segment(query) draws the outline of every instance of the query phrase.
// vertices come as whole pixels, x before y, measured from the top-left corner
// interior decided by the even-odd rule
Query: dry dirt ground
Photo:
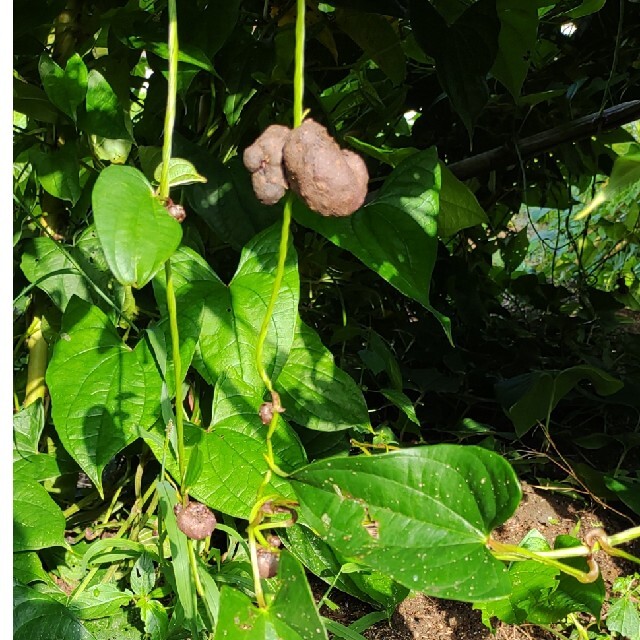
[[[379,622],[361,634],[369,640],[553,640],[564,636],[557,633],[553,634],[539,627],[531,625],[512,626],[498,623],[495,636],[482,624],[480,611],[473,611],[471,604],[441,600],[418,594],[408,598],[400,604],[390,621]],[[612,533],[633,526],[631,522],[623,519],[610,510],[605,510],[597,505],[583,506],[575,500],[523,484],[523,499],[514,517],[494,533],[496,538],[505,542],[517,543],[533,528],[537,528],[551,544],[558,534],[570,534],[579,521],[583,533],[596,526],[603,526],[607,532]],[[341,607],[336,611],[329,611],[325,606],[320,613],[347,626],[372,610],[366,604],[338,592],[332,592],[330,599]],[[617,576],[627,574],[634,570],[633,566],[619,559],[600,553],[597,560],[608,589]],[[318,593],[323,594],[326,584],[318,587]]]

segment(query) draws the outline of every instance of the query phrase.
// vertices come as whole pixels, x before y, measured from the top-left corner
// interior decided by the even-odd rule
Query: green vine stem
[[[279,294],[282,283],[287,255],[293,206],[293,195],[290,191],[285,199],[277,266],[273,285],[270,297],[258,337],[256,348],[256,366],[259,374],[272,398],[273,408],[273,416],[270,421],[266,436],[266,453],[265,457],[271,470],[282,477],[287,475],[275,463],[272,446],[272,438],[277,426],[278,418],[281,408],[279,395],[274,390],[273,383],[266,370],[264,363],[264,348],[268,330]],[[296,41],[295,48],[293,121],[294,128],[299,126],[303,119],[304,71],[305,17],[305,0],[297,0],[297,12],[295,32]],[[269,481],[267,479],[263,486]]]
[[[269,327],[282,283],[287,255],[293,206],[293,195],[290,191],[285,199],[277,265],[274,281],[270,297],[259,333],[256,348],[256,368],[272,400],[272,414],[266,434],[266,449],[265,458],[269,467],[258,490],[256,502],[252,510],[247,529],[256,600],[260,608],[266,608],[266,603],[259,573],[257,551],[257,540],[263,544],[265,540],[261,531],[272,526],[289,526],[282,523],[263,523],[260,509],[270,497],[263,497],[262,493],[270,481],[272,472],[282,476],[288,475],[276,465],[273,453],[272,438],[277,426],[279,414],[283,411],[280,402],[280,397],[273,387],[273,383],[266,370],[264,363],[264,348]],[[294,128],[299,126],[303,119],[305,21],[305,0],[297,0],[294,82],[293,122]],[[276,502],[279,497],[272,497]]]
[[[586,544],[568,548],[545,551],[532,551],[515,545],[498,542],[490,537],[486,544],[496,558],[506,561],[512,561],[533,560],[556,568],[576,578],[581,582],[592,582],[598,577],[598,567],[592,557],[595,551],[601,550],[609,555],[621,557],[633,562],[640,564],[640,559],[626,552],[616,548],[618,545],[630,542],[635,539],[640,538],[640,527],[635,527],[609,536],[601,529],[595,529],[588,532],[585,537]],[[573,557],[585,557],[590,568],[588,572],[584,572],[562,563],[560,559]]]
[[[169,168],[172,150],[172,141],[176,110],[177,80],[177,69],[179,49],[178,41],[176,0],[168,0],[169,23],[168,36],[169,55],[168,60],[169,73],[168,78],[167,105],[165,117],[162,153],[162,167],[158,195],[164,201],[169,197]],[[176,408],[176,432],[180,490],[183,503],[187,505],[188,497],[184,485],[186,470],[186,454],[184,444],[184,420],[181,404],[182,372],[178,323],[177,318],[177,308],[172,273],[171,262],[169,258],[165,263],[166,292],[167,308],[169,317],[175,384]]]

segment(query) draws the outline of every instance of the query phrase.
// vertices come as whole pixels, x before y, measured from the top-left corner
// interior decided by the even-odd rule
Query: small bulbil
[[[282,163],[284,144],[290,133],[290,129],[282,125],[271,125],[257,138],[253,144],[245,149],[243,156],[244,165],[251,172],[252,186],[257,197],[263,204],[270,205],[276,204],[284,195],[288,189],[288,185]]]

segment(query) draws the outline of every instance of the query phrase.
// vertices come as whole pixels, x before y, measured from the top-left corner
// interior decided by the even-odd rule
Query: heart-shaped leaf
[[[75,640],[95,640],[95,636],[86,630],[80,622],[70,610],[47,595],[22,585],[15,585],[13,599],[13,636],[14,640]]]
[[[132,167],[111,165],[102,171],[93,189],[92,200],[96,230],[109,267],[116,278],[122,284],[139,288],[144,286],[173,254],[179,245],[182,237],[181,225],[170,216],[161,202],[154,194],[150,184],[141,172]]]
[[[490,532],[512,515],[521,498],[521,491],[514,471],[505,460],[493,452],[474,446],[436,445],[371,456],[332,458],[316,462],[292,474],[293,486],[299,499],[302,518],[329,544],[336,549],[349,561],[360,563],[387,574],[406,587],[440,597],[468,601],[474,601],[505,596],[510,594],[511,586],[505,566],[493,557],[485,546]]]
[[[362,392],[354,380],[346,373],[335,365],[333,355],[322,343],[316,332],[299,320],[296,327],[296,333],[287,362],[277,380],[277,386],[281,393],[282,402],[289,416],[299,424],[308,428],[323,431],[336,431],[351,428],[361,431],[367,431],[370,427],[366,405]]]
[[[440,170],[436,150],[432,148],[412,155],[403,161],[389,176],[375,199],[350,216],[343,218],[323,217],[312,212],[297,198],[294,207],[295,218],[302,224],[320,233],[336,245],[349,251],[401,292],[420,303],[437,317],[448,335],[450,334],[450,320],[432,308],[429,301],[430,281],[437,253],[437,221],[440,184]]]
[[[59,436],[65,448],[87,474],[99,490],[102,491],[102,471],[111,458],[138,437],[138,427],[148,427],[156,421],[160,414],[159,404],[161,380],[146,341],[142,339],[133,351],[127,347],[102,311],[75,297],[69,303],[63,317],[61,339],[56,343],[46,377],[52,400],[52,417]]]
[[[269,640],[273,638],[279,638],[283,640],[326,640],[327,634],[316,608],[303,568],[295,558],[285,550],[280,555],[280,564],[278,574],[279,586],[273,600],[266,610],[258,610],[244,593],[226,586],[221,589],[220,614],[214,640],[225,638],[253,640]]]
[[[14,551],[21,551],[36,550],[56,546],[64,546],[65,519],[60,508],[53,500],[43,486],[23,471],[14,474],[13,491],[13,545]]]
[[[40,59],[38,68],[44,89],[53,104],[75,121],[77,107],[85,100],[88,82],[88,73],[86,65],[78,53],[74,53],[67,61],[66,66],[64,70],[47,55],[43,54]]]
[[[193,164],[187,160],[175,157],[170,159],[168,173],[168,181],[170,187],[195,183],[206,183],[207,179],[203,176],[199,174]],[[154,171],[154,179],[160,183],[163,168],[163,164],[161,162]]]

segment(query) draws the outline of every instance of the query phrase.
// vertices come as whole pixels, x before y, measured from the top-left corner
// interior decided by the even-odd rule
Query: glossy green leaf
[[[624,384],[598,368],[588,365],[579,365],[560,372],[550,372],[540,371],[521,375],[501,382],[496,385],[496,391],[499,400],[514,424],[517,435],[522,436],[538,422],[544,423],[548,415],[566,395],[582,381],[590,381],[598,394],[606,396],[618,392]]]
[[[491,72],[509,91],[517,101],[529,68],[530,52],[534,49],[537,37],[538,19],[537,5],[529,0],[497,0],[496,6],[501,25],[498,52]]]
[[[63,317],[61,339],[56,343],[46,377],[51,396],[53,421],[63,445],[87,474],[98,489],[102,490],[102,471],[111,458],[139,436],[138,428],[151,426],[158,418],[161,380],[147,344],[143,338],[133,351],[125,346],[115,328],[100,310],[74,297],[69,303]]]
[[[81,620],[97,619],[114,615],[117,611],[129,604],[132,599],[132,593],[127,590],[123,591],[119,590],[114,584],[97,584],[87,588],[82,594],[73,599],[68,605],[71,612]],[[68,598],[66,594],[61,594],[64,601]]]
[[[296,220],[320,233],[338,246],[351,252],[365,264],[402,293],[416,300],[436,316],[449,336],[450,320],[433,309],[429,301],[430,282],[437,252],[437,220],[439,204],[440,170],[435,149],[429,149],[408,157],[389,176],[373,201],[346,218],[323,217],[312,212],[297,199],[294,208]]]
[[[92,199],[96,230],[111,271],[121,284],[134,286],[139,288],[144,286],[174,253],[181,241],[182,233],[180,224],[170,216],[142,173],[132,167],[111,165],[102,171],[95,184]]]
[[[27,279],[46,293],[60,310],[64,311],[69,301],[74,295],[101,308],[113,321],[119,320],[121,314],[116,311],[123,308],[124,300],[124,290],[109,271],[106,260],[94,228],[90,227],[79,235],[73,246],[62,246],[46,236],[35,238],[26,243],[20,266]]]
[[[406,74],[406,62],[404,53],[397,33],[387,19],[380,15],[338,8],[335,15],[336,21],[341,30],[345,33],[363,50],[364,54],[376,64],[394,84],[398,85],[404,81]]]
[[[55,546],[64,546],[65,519],[60,508],[41,484],[23,471],[14,474],[13,483],[13,551],[25,551],[42,549]]]
[[[93,69],[88,73],[86,103],[86,114],[81,123],[82,128],[88,133],[111,139],[132,139],[126,124],[125,113],[114,90],[102,74],[97,69]]]
[[[472,602],[509,595],[511,587],[506,568],[485,548],[489,533],[512,515],[521,498],[521,491],[514,471],[506,461],[495,453],[478,447],[450,445],[434,445],[372,456],[333,458],[315,462],[293,474],[293,486],[299,500],[301,515],[329,545],[336,548],[347,560],[359,563],[385,573],[406,587],[440,597]]]
[[[14,462],[29,455],[38,455],[38,446],[45,422],[44,409],[42,401],[43,400],[39,399],[30,405],[22,409],[13,416],[13,458]]]
[[[48,193],[55,197],[75,204],[81,196],[80,177],[79,178],[80,168],[75,144],[69,143],[61,148],[51,152],[44,152],[33,149],[30,154],[30,158],[41,185]]]
[[[198,183],[206,183],[207,179],[203,176],[199,174],[193,164],[186,159],[172,157],[169,162],[168,179],[169,187]],[[159,183],[161,180],[163,165],[161,162],[154,171],[154,180]]]
[[[273,600],[266,609],[262,611],[255,607],[247,596],[240,592],[225,586],[221,591],[220,614],[214,640],[228,639],[267,640],[274,638],[281,640],[326,640],[327,634],[316,608],[304,571],[296,559],[284,550],[281,554],[278,575],[280,584]]]
[[[605,4],[607,0],[583,0],[580,5],[566,12],[565,15],[569,18],[575,19],[598,12]]]
[[[280,232],[278,225],[264,231],[251,240],[243,250],[236,273],[228,287],[222,283],[201,258],[192,252],[182,251],[175,257],[174,276],[180,324],[186,317],[191,323],[200,322],[202,329],[194,362],[195,367],[208,382],[213,383],[226,371],[236,372],[261,395],[264,386],[256,368],[255,353],[258,336],[272,290],[277,261]],[[288,357],[294,337],[299,291],[296,250],[290,244],[282,284],[265,343],[263,361],[270,376],[274,379],[278,377]],[[155,282],[156,294],[162,302],[164,295],[163,277],[159,276]]]
[[[247,518],[256,498],[256,493],[268,468],[264,455],[266,451],[266,429],[259,417],[258,412],[262,400],[243,379],[224,375],[216,386],[212,412],[212,423],[207,430],[185,423],[185,441],[188,458],[196,446],[199,450],[203,461],[202,471],[197,481],[190,489],[191,496],[213,508],[236,517]],[[286,472],[305,464],[304,452],[295,434],[285,421],[280,420],[273,439],[273,449],[276,463]],[[287,480],[274,474],[265,491],[293,499],[293,493]],[[156,430],[144,437],[158,459],[162,460],[164,448],[163,434]],[[177,464],[173,455],[167,454],[166,461],[167,468],[176,478],[177,474]]]
[[[382,146],[378,147],[374,146],[351,136],[345,136],[345,141],[349,143],[354,149],[394,168],[409,157],[419,152],[417,148],[411,147],[395,148]]]
[[[50,580],[43,568],[41,561],[37,553],[33,551],[19,552],[13,553],[13,580],[26,585],[32,582],[38,581],[47,583]]]
[[[439,202],[440,206],[438,217],[438,236],[445,238],[451,236],[463,229],[481,224],[488,224],[488,219],[486,214],[471,191],[464,183],[457,179],[445,165],[441,163],[440,165],[442,180]]]
[[[286,364],[276,380],[276,385],[281,395],[282,403],[286,410],[286,415],[299,424],[307,428],[322,431],[336,431],[350,428],[360,431],[367,431],[370,427],[367,408],[361,389],[349,375],[335,365],[333,355],[322,343],[316,332],[299,320],[296,326],[295,337]]]
[[[381,389],[382,394],[405,414],[410,421],[417,425],[421,425],[416,414],[414,405],[408,397],[403,392],[396,389]]]
[[[45,53],[40,58],[38,68],[44,89],[52,103],[75,122],[77,107],[84,102],[87,91],[88,81],[88,73],[86,65],[78,53],[74,53],[67,61],[64,70]]]
[[[101,160],[107,161],[113,164],[124,164],[130,154],[133,144],[129,139],[114,139],[96,135],[92,135],[90,138],[91,147],[92,151],[97,158]]]
[[[13,634],[13,640],[95,640],[94,636],[88,631],[83,626],[73,613],[66,607],[48,596],[26,586],[14,585]]]

